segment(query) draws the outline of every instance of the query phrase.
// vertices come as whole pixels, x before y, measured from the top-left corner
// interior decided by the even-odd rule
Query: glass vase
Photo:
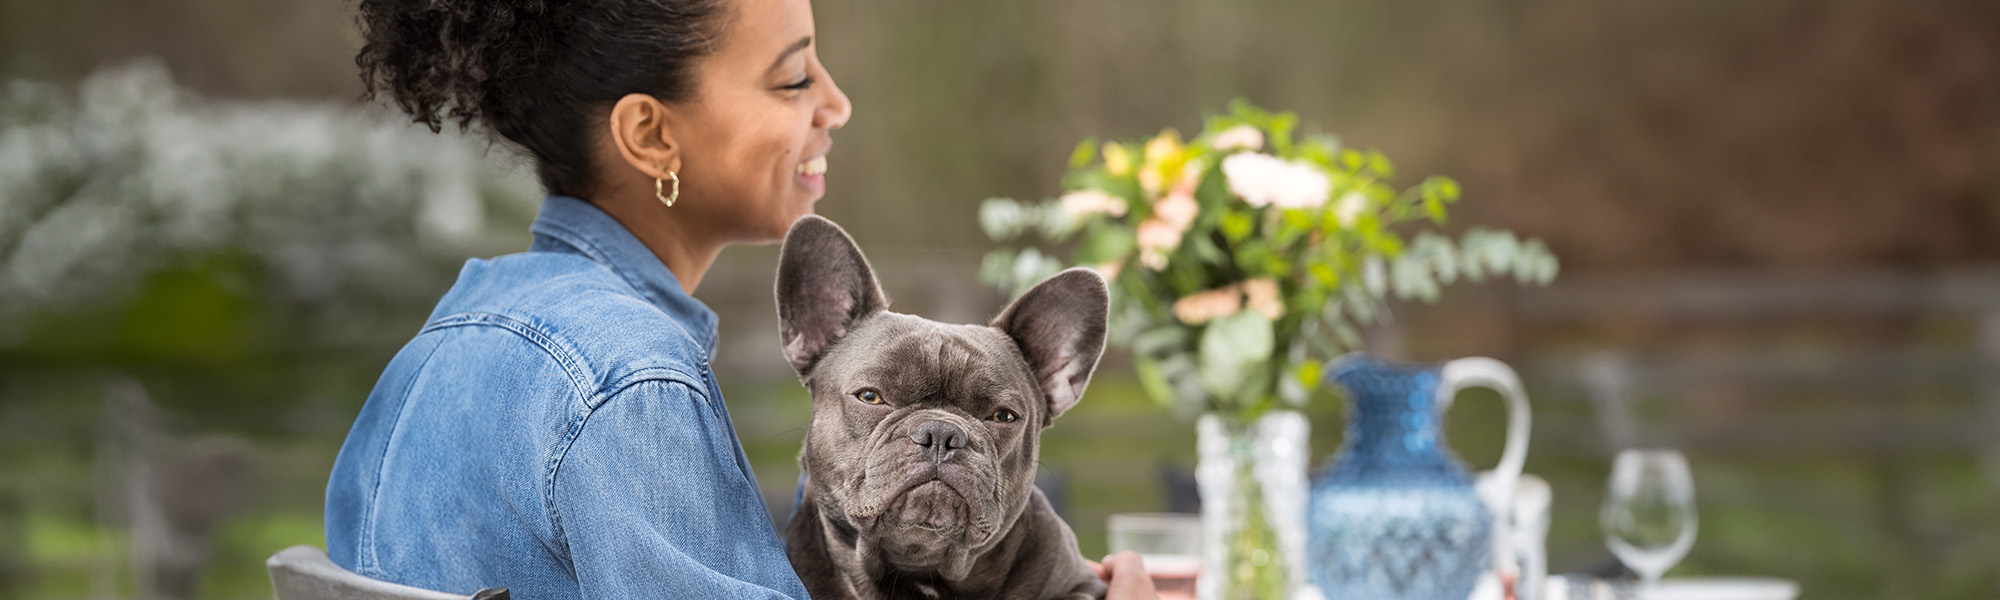
[[[1253,419],[1218,413],[1203,414],[1197,422],[1199,455],[1196,475],[1202,501],[1204,567],[1197,583],[1198,597],[1204,600],[1289,599],[1304,582],[1306,475],[1308,424],[1301,413],[1280,409]]]

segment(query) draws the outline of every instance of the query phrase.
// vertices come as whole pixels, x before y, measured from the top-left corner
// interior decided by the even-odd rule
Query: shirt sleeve
[[[735,436],[718,410],[712,410],[705,395],[684,383],[648,380],[624,389],[591,413],[557,469],[553,485],[553,503],[584,599],[693,598],[807,598],[770,521],[750,475],[738,466]]]

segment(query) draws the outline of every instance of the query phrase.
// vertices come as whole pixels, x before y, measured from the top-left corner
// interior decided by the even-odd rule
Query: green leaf
[[[1028,221],[1027,209],[1018,202],[1010,198],[994,197],[981,202],[978,215],[980,226],[990,239],[997,242],[1013,238],[1025,227]]]
[[[1314,228],[1314,221],[1311,214],[1304,210],[1292,209],[1286,209],[1281,212],[1281,222],[1289,232],[1303,233]]]
[[[1330,266],[1324,263],[1316,263],[1311,264],[1310,272],[1319,283],[1324,286],[1329,288],[1338,286],[1341,281],[1339,274]]]
[[[1248,237],[1253,231],[1255,224],[1253,219],[1249,214],[1232,211],[1222,215],[1219,224],[1219,228],[1227,240],[1232,243],[1239,242]]]
[[[1070,170],[1077,170],[1089,164],[1095,157],[1095,153],[1099,143],[1095,136],[1087,137],[1074,148],[1070,156],[1068,166]]]
[[[1419,234],[1414,244],[1414,252],[1428,259],[1439,280],[1446,285],[1457,281],[1459,270],[1456,250],[1452,245],[1449,239],[1428,231]]]
[[[1254,275],[1262,272],[1268,261],[1275,255],[1266,244],[1254,241],[1235,247],[1236,268]]]
[[[1217,266],[1224,266],[1230,263],[1230,256],[1221,250],[1208,235],[1199,235],[1190,230],[1188,237],[1188,246],[1199,260],[1205,264]]]
[[[1072,171],[1063,177],[1062,187],[1067,190],[1095,189],[1126,199],[1133,208],[1138,209],[1134,215],[1135,219],[1150,216],[1150,204],[1145,204],[1141,188],[1134,178],[1114,176],[1103,168],[1090,168],[1079,171]]]
[[[1339,160],[1340,166],[1350,172],[1360,172],[1365,165],[1366,160],[1363,154],[1354,150],[1342,149],[1339,154]]]
[[[1039,205],[1031,206],[1024,208],[1029,212],[1023,216],[1030,221],[1026,226],[1038,229],[1045,238],[1052,242],[1059,243],[1065,242],[1086,225],[1098,219],[1098,215],[1075,215],[1061,209],[1060,203],[1052,201]]]
[[[1011,276],[1015,254],[1011,249],[1002,248],[991,251],[983,257],[979,272],[979,279],[986,284],[996,286],[1011,292],[1012,288]]]
[[[1322,374],[1322,362],[1303,357],[1278,384],[1278,396],[1293,406],[1306,406],[1306,400],[1312,397],[1312,391],[1320,385],[1320,374]]]
[[[1423,200],[1423,205],[1427,215],[1433,223],[1442,225],[1446,222],[1447,214],[1443,203],[1438,199],[1427,195]]]
[[[1296,380],[1308,388],[1315,388],[1319,385],[1323,372],[1324,365],[1321,361],[1310,359],[1305,359],[1295,366],[1293,374]]]
[[[1406,255],[1396,259],[1391,270],[1396,297],[1407,300],[1420,300],[1426,302],[1435,302],[1440,294],[1441,289],[1430,267],[1430,261],[1422,257],[1411,255]]]
[[[1166,324],[1146,330],[1133,338],[1131,350],[1136,356],[1159,356],[1183,349],[1189,339],[1189,333],[1187,328],[1178,324]]]
[[[1032,285],[1054,275],[1066,267],[1061,262],[1045,255],[1035,248],[1031,247],[1022,250],[1015,258],[1008,275],[1014,288],[1023,293]]]
[[[1328,168],[1333,168],[1338,153],[1341,147],[1340,137],[1330,134],[1323,134],[1317,133],[1306,136],[1305,140],[1298,152],[1298,158],[1303,159]]]
[[[1291,158],[1293,145],[1292,134],[1298,123],[1298,116],[1291,112],[1282,112],[1274,115],[1270,120],[1268,142],[1276,155],[1287,158]]]
[[[1362,347],[1363,341],[1358,329],[1344,320],[1333,322],[1331,327],[1337,340],[1346,348],[1354,349]]]
[[[1438,202],[1445,204],[1454,203],[1460,199],[1461,191],[1460,185],[1454,180],[1448,177],[1440,176],[1433,176],[1426,179],[1422,185],[1422,195],[1427,202],[1434,199]]]
[[[1519,243],[1514,267],[1515,279],[1522,284],[1533,283],[1545,286],[1553,277],[1553,266],[1554,259],[1540,239],[1534,239]]]
[[[1144,356],[1134,356],[1135,370],[1142,388],[1154,401],[1164,407],[1173,408],[1178,398],[1174,388],[1158,361]]]
[[[1285,278],[1291,276],[1293,269],[1293,265],[1291,261],[1281,256],[1275,254],[1271,254],[1266,256],[1262,271],[1269,275],[1280,278]]]
[[[1371,149],[1366,154],[1367,168],[1379,177],[1383,179],[1393,179],[1395,171],[1393,166],[1389,159],[1383,154],[1378,151]]]
[[[1109,226],[1093,227],[1090,233],[1078,244],[1074,257],[1075,265],[1098,265],[1125,260],[1136,250],[1136,239],[1134,231],[1124,226]]]
[[[1199,345],[1199,377],[1205,389],[1220,398],[1254,400],[1260,390],[1251,389],[1261,375],[1260,371],[1271,358],[1275,342],[1273,323],[1257,311],[1244,310],[1210,321],[1204,329]]]
[[[1228,188],[1226,176],[1222,175],[1218,160],[1215,164],[1205,169],[1194,191],[1195,197],[1203,212],[1214,211],[1229,205],[1233,199],[1233,195]]]

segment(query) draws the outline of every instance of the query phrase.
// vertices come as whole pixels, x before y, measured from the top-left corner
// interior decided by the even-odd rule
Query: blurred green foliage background
[[[843,223],[871,254],[899,310],[960,322],[984,321],[1004,298],[973,281],[985,243],[974,214],[981,198],[1051,196],[1076,140],[1196,129],[1201,115],[1240,95],[1395,158],[1404,172],[1449,174],[1465,185],[1452,227],[1486,223],[1545,239],[1564,263],[1563,279],[1546,291],[1460,285],[1438,306],[1399,306],[1393,323],[1368,333],[1372,350],[1417,361],[1492,354],[1522,370],[1537,411],[1528,469],[1555,485],[1552,567],[1584,571],[1609,561],[1594,521],[1610,453],[1624,443],[1675,444],[1690,454],[1701,504],[1701,534],[1678,574],[1772,575],[1801,580],[1808,598],[1990,598],[2000,594],[2000,264],[2000,6],[1982,0],[1721,2],[1244,0],[1036,0],[977,3],[901,0],[816,1],[821,56],[857,108],[837,136],[823,213]],[[351,5],[299,0],[0,0],[0,237],[0,598],[269,597],[261,559],[287,545],[320,542],[320,498],[334,452],[383,364],[417,328],[464,258],[522,250],[538,193],[516,158],[474,136],[433,136],[357,99]],[[1082,405],[1047,432],[1044,462],[1086,553],[1102,552],[1106,515],[1170,508],[1169,481],[1193,464],[1193,429],[1143,398],[1123,357],[1109,357]],[[697,294],[723,314],[722,379],[743,440],[775,513],[788,507],[806,399],[775,350],[771,247],[729,251]],[[1490,465],[1500,450],[1500,402],[1472,391],[1452,416],[1451,443],[1474,465]],[[1337,397],[1312,403],[1315,456],[1333,453],[1344,421]]]

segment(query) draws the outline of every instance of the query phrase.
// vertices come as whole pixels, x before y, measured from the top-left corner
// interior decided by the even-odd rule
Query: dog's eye
[[[872,389],[865,389],[855,393],[855,397],[864,403],[872,405],[879,405],[885,403],[879,393]]]
[[[1010,423],[1019,419],[1019,415],[1010,409],[1001,408],[990,416],[989,420],[1005,423]]]

